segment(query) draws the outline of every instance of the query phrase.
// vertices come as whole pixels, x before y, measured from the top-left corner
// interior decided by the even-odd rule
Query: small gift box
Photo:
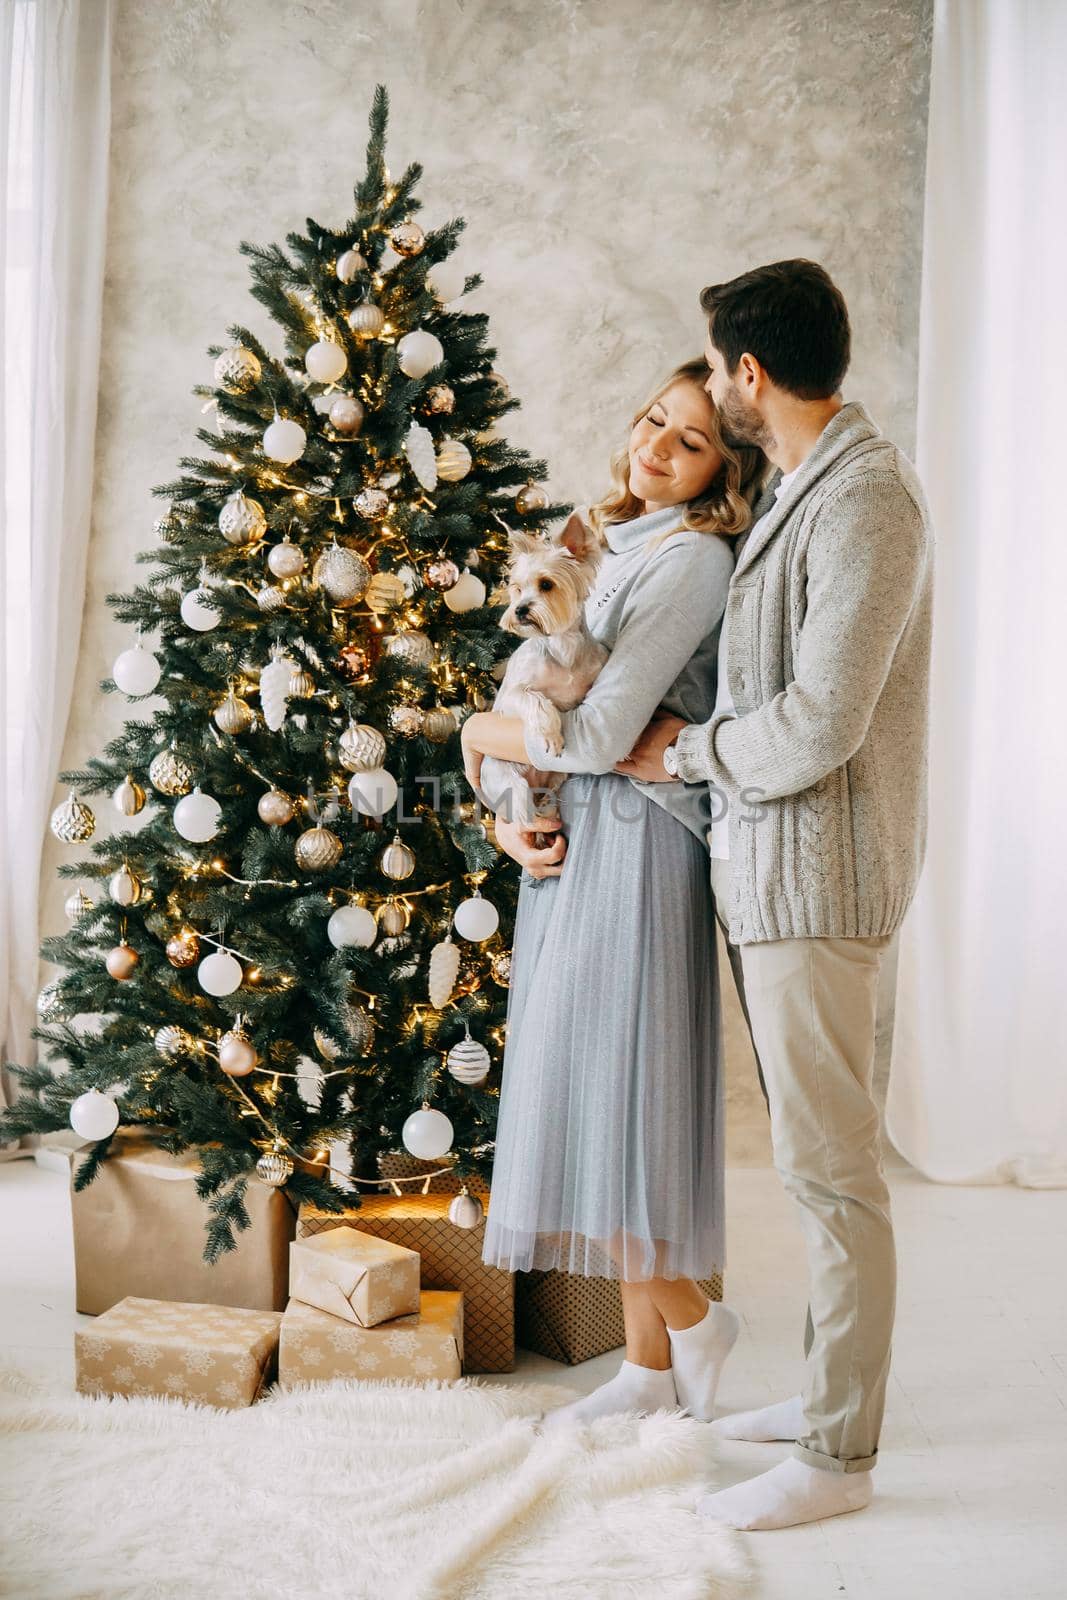
[[[420,1306],[420,1259],[418,1253],[380,1237],[344,1225],[310,1237],[294,1240],[290,1246],[290,1294],[293,1299],[367,1328],[400,1316],[418,1313]]]
[[[280,1323],[279,1382],[282,1387],[335,1380],[432,1379],[459,1379],[463,1357],[463,1295],[446,1291],[422,1291],[419,1313],[367,1328],[292,1299]]]
[[[276,1313],[194,1303],[179,1303],[127,1297],[75,1334],[76,1384],[82,1393],[136,1396],[171,1396],[227,1408],[250,1406],[274,1375],[282,1317]]]

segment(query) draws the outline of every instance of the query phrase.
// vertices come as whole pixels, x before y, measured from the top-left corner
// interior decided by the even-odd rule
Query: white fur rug
[[[340,1384],[274,1393],[247,1411],[219,1411],[174,1400],[86,1398],[13,1375],[0,1378],[0,1593],[35,1600],[203,1600],[223,1594],[278,1600],[527,1600],[717,1600],[738,1595],[747,1585],[748,1569],[737,1535],[705,1526],[692,1509],[711,1481],[707,1428],[678,1415],[613,1419],[541,1436],[534,1420],[544,1406],[570,1396],[559,1390],[465,1380],[453,1385]]]

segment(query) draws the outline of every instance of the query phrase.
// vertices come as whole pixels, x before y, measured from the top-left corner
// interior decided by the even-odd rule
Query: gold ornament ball
[[[199,958],[200,950],[199,940],[192,929],[182,929],[167,941],[165,949],[168,962],[177,969],[187,968],[195,964]]]
[[[146,802],[145,790],[133,780],[131,775],[127,774],[125,780],[114,790],[112,798],[116,808],[122,815],[131,816],[138,814],[143,808]]]
[[[370,663],[369,653],[363,647],[353,643],[348,643],[342,648],[338,656],[338,665],[345,677],[354,680],[361,678],[367,673]]]
[[[263,1154],[256,1162],[256,1172],[261,1181],[272,1187],[282,1187],[292,1176],[294,1168],[291,1158],[281,1150],[275,1149]]]
[[[82,802],[72,793],[67,800],[63,802],[53,811],[50,824],[52,833],[62,841],[68,843],[79,843],[87,841],[95,832],[95,817],[90,807]]]
[[[360,433],[365,415],[363,404],[356,397],[348,395],[339,395],[331,401],[328,413],[329,422],[335,431],[347,437],[355,437]]]
[[[367,589],[365,598],[370,609],[376,613],[382,613],[403,603],[407,597],[406,591],[403,581],[395,572],[379,572],[374,575]]]
[[[287,534],[283,541],[271,549],[267,559],[268,568],[274,576],[281,578],[293,578],[303,571],[305,564],[305,557],[301,548],[293,543]]]
[[[165,748],[154,756],[148,770],[149,781],[157,791],[168,796],[180,796],[189,792],[192,786],[194,774],[192,768],[172,748]]]
[[[140,960],[139,954],[124,941],[109,952],[106,958],[107,971],[115,980],[124,981],[131,978]]]
[[[234,1027],[221,1036],[218,1046],[220,1070],[230,1077],[245,1077],[254,1070],[259,1060],[258,1054],[246,1030],[241,1024],[237,1023]]]
[[[384,328],[385,317],[380,307],[369,300],[352,309],[348,314],[347,320],[350,331],[359,338],[372,339]]]
[[[304,670],[299,668],[290,675],[288,690],[289,698],[308,698],[314,695],[316,686],[314,678]]]
[[[64,904],[65,913],[71,922],[75,923],[94,909],[95,903],[80,886],[67,898]]]
[[[222,352],[216,360],[214,368],[214,377],[216,385],[231,392],[243,392],[259,381],[261,374],[261,364],[254,352],[243,346],[236,346]]]
[[[261,820],[271,826],[283,826],[293,819],[295,812],[294,803],[289,796],[280,790],[272,789],[261,796],[257,806],[257,814]]]
[[[460,570],[454,561],[444,559],[431,564],[426,570],[426,583],[435,589],[446,590],[454,586],[460,578]]]
[[[382,766],[386,753],[386,740],[378,730],[367,724],[350,723],[340,736],[338,752],[341,765],[350,772],[370,771]]]
[[[363,271],[367,269],[367,262],[360,252],[354,249],[345,250],[337,259],[336,266],[336,275],[341,282],[346,284],[351,282]]]
[[[414,852],[401,841],[398,834],[383,852],[381,859],[381,869],[384,874],[395,881],[403,881],[414,873],[416,862]]]
[[[390,712],[390,724],[393,730],[405,737],[413,737],[421,732],[424,712],[418,706],[403,704],[392,708]]]
[[[404,933],[410,922],[411,913],[407,906],[398,901],[388,900],[377,909],[376,916],[379,927],[384,934],[393,937]]]
[[[231,690],[226,697],[214,710],[213,719],[220,730],[230,735],[235,735],[245,732],[251,727],[254,720],[254,714],[250,706]]]
[[[388,495],[385,491],[378,488],[365,488],[355,497],[354,504],[355,509],[359,515],[369,520],[382,520],[388,512],[390,504]]]
[[[455,392],[448,384],[440,383],[432,386],[427,392],[425,398],[425,408],[430,414],[449,415],[454,411],[455,403]]]
[[[434,658],[434,648],[432,642],[426,634],[416,630],[406,630],[387,637],[385,641],[385,654],[400,660],[409,667],[424,669],[430,666]]]
[[[306,871],[325,871],[335,865],[342,855],[343,848],[341,840],[329,828],[317,826],[300,834],[295,845],[295,857],[297,865]]]
[[[135,904],[140,900],[143,886],[136,874],[125,864],[114,873],[109,881],[109,892],[112,899],[121,906],[129,906]]]
[[[549,497],[546,490],[539,484],[530,482],[521,489],[516,499],[516,508],[520,513],[525,514],[545,510],[549,504]]]
[[[472,457],[470,450],[462,441],[452,438],[442,440],[437,453],[437,466],[439,477],[446,482],[459,482],[471,471]]]
[[[397,254],[406,258],[414,257],[422,251],[425,243],[425,236],[421,227],[416,222],[404,222],[393,227],[390,234],[390,241]]]
[[[246,545],[261,537],[266,528],[266,518],[262,505],[255,500],[245,496],[241,491],[237,491],[226,500],[219,514],[218,521],[219,528],[227,542],[237,546]]]
[[[422,731],[427,738],[436,743],[443,743],[457,731],[458,724],[452,712],[446,708],[438,707],[427,711],[423,718]]]

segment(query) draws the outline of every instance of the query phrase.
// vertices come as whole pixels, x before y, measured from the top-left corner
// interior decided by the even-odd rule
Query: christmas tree
[[[210,454],[181,460],[181,477],[155,491],[167,501],[143,583],[108,602],[137,636],[102,689],[155,700],[150,720],[133,719],[86,769],[60,774],[71,793],[52,816],[53,832],[72,844],[89,840],[96,825],[84,795],[107,795],[137,826],[92,842],[90,859],[58,870],[107,886],[99,901],[76,888],[67,903],[70,931],[43,941],[42,956],[63,970],[39,998],[41,1062],[12,1069],[25,1089],[2,1121],[8,1135],[74,1126],[90,1143],[76,1182],[92,1182],[118,1125],[152,1125],[167,1150],[199,1149],[208,1214],[207,1259],[233,1246],[249,1180],[288,1184],[295,1197],[339,1210],[382,1171],[381,1157],[400,1151],[486,1176],[490,1168],[507,997],[508,945],[517,883],[465,789],[458,729],[466,711],[488,707],[512,641],[498,628],[508,525],[536,528],[567,508],[549,506],[543,465],[505,443],[497,424],[517,404],[494,369],[485,315],[464,313],[461,298],[481,284],[450,260],[464,225],[459,219],[426,234],[416,221],[418,164],[393,182],[385,165],[387,94],[375,91],[365,177],[355,190],[355,215],[337,232],[310,221],[281,248],[246,245],[255,296],[284,332],[285,359],[275,359],[247,327],[230,327],[230,347],[213,347],[214,385],[199,390],[215,421],[196,435]],[[348,1172],[356,1189],[346,1195],[334,1180]]]

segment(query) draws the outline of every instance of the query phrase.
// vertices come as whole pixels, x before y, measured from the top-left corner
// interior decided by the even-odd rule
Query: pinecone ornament
[[[430,1002],[438,1011],[447,1005],[454,989],[460,966],[460,951],[449,937],[434,946],[430,956],[428,985]]]

